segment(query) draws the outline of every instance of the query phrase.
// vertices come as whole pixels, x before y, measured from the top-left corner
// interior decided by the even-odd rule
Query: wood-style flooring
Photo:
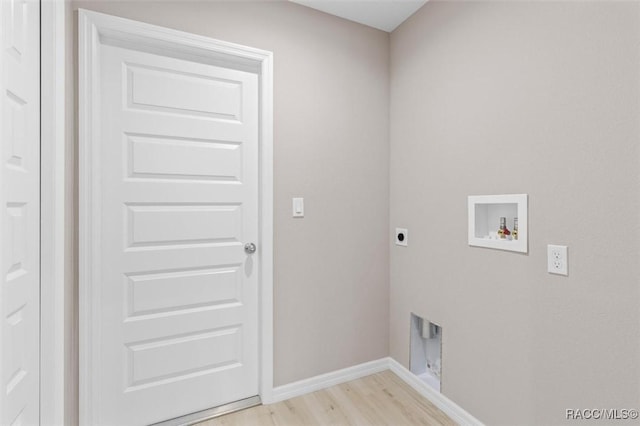
[[[440,410],[389,370],[376,374],[274,404],[257,406],[199,423],[198,426],[251,426],[346,425],[382,425],[397,426],[412,425],[447,426],[456,424]]]

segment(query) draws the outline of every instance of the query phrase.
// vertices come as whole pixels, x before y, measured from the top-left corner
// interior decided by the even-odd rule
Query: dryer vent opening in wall
[[[441,366],[442,344],[442,328],[438,325],[428,320],[411,313],[410,326],[410,371],[416,375],[427,384],[436,390],[440,392],[441,384],[441,376],[442,370]]]

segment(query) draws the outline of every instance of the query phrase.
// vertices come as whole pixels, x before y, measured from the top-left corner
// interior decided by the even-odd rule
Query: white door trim
[[[97,139],[100,123],[99,114],[94,113],[99,102],[99,91],[97,87],[99,68],[96,63],[101,41],[106,39],[112,44],[126,43],[126,47],[132,47],[150,53],[158,52],[178,58],[196,60],[203,63],[256,73],[259,81],[260,114],[259,127],[259,185],[261,193],[259,202],[260,264],[259,276],[260,364],[260,397],[266,401],[271,399],[273,388],[273,113],[273,80],[272,76],[273,56],[271,52],[220,41],[205,37],[130,20],[80,9],[78,13],[79,22],[79,175],[79,390],[80,424],[94,424],[93,408],[98,397],[92,385],[92,373],[95,355],[91,350],[93,337],[97,338],[96,320],[92,315],[92,306],[96,301],[92,289],[93,283],[98,281],[100,266],[95,254],[100,243],[100,236],[94,218],[100,215],[97,173],[100,162],[98,150],[92,150],[91,141]]]
[[[41,424],[54,425],[63,425],[68,423],[65,417],[65,387],[69,380],[65,375],[65,351],[67,335],[65,331],[65,139],[65,89],[65,22],[66,18],[65,9],[66,1],[41,1],[41,8],[41,274],[41,354],[40,408]]]

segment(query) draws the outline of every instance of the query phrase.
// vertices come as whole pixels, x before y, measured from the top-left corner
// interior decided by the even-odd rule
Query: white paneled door
[[[0,5],[0,148],[0,316],[1,320],[0,333],[0,425],[30,425],[39,423],[40,285],[39,235],[40,209],[40,61],[39,2],[34,0],[1,0]]]
[[[121,44],[102,43],[96,62],[99,72],[93,87],[99,126],[91,145],[99,164],[93,164],[94,206],[99,206],[99,228],[93,241],[98,268],[95,272],[92,349],[94,355],[92,373],[95,423],[109,425],[137,425],[150,424],[258,395],[258,257],[244,246],[258,241],[258,80],[256,74],[204,64],[181,55],[143,52]]]

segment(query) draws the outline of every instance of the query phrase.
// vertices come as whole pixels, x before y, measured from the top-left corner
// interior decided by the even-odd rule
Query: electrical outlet
[[[548,254],[548,272],[552,274],[564,275],[567,276],[568,274],[568,257],[567,253],[568,251],[567,246],[552,245],[548,245],[547,256]]]
[[[395,231],[395,244],[399,246],[408,246],[408,230],[403,228],[396,228]]]

